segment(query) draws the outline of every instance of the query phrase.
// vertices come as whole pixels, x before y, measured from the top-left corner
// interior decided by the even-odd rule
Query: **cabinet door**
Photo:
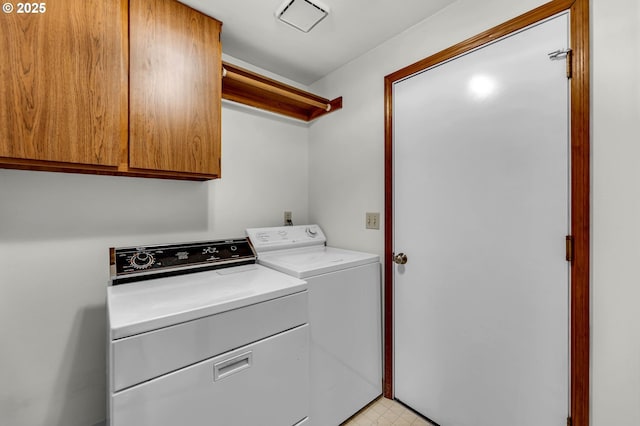
[[[67,0],[42,3],[14,3],[13,13],[2,13],[0,17],[0,120],[0,164],[30,164],[32,160],[49,162],[114,166],[118,166],[121,138],[126,136],[126,104],[126,74],[123,50],[122,2],[117,0]]]
[[[220,155],[221,51],[219,38],[221,23],[173,0],[130,0],[130,93],[129,164],[131,169],[143,169],[149,171],[165,171],[218,177],[220,169],[219,162]]]

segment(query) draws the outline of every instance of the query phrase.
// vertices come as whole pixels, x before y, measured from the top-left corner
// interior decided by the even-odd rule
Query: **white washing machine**
[[[245,238],[197,243],[111,249],[112,279],[107,291],[108,330],[108,426],[203,426],[207,425],[242,426],[306,426],[309,400],[307,286],[304,281],[255,264],[255,254]]]
[[[337,426],[380,395],[382,390],[381,283],[381,268],[378,255],[335,248],[326,246],[326,238],[318,225],[305,225],[247,229],[247,233],[258,255],[258,263],[308,282],[308,295],[310,338],[310,401],[309,424],[315,426]]]

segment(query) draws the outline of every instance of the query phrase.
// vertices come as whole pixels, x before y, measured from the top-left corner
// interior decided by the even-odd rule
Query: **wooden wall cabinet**
[[[220,177],[221,48],[219,38],[221,23],[173,0],[66,0],[46,3],[46,12],[37,14],[2,14],[0,20],[0,103],[0,167],[72,172],[189,179],[209,179]]]
[[[129,77],[130,81],[129,100],[129,169],[144,170],[154,174],[166,172],[212,178],[220,175],[221,68],[221,56],[220,37],[221,23],[174,0],[130,0],[129,21],[130,52]]]
[[[120,161],[121,128],[126,125],[126,93],[122,92],[126,85],[126,69],[122,49],[123,42],[122,15],[123,11],[118,2],[98,0],[66,0],[46,3],[45,13],[30,14],[13,12],[0,15],[0,123],[0,161],[3,165],[67,167],[95,168],[99,170],[116,168]]]

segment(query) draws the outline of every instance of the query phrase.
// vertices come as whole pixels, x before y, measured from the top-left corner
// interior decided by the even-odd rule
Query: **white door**
[[[568,14],[563,14],[396,83],[393,90],[394,202],[394,251],[406,253],[407,264],[394,266],[394,396],[442,426],[558,426],[566,424],[568,410],[569,308],[569,266],[565,259],[565,237],[569,232],[569,91],[564,60],[550,60],[548,53],[568,47]]]

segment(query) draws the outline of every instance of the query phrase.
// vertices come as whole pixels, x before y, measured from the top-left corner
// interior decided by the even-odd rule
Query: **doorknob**
[[[395,255],[393,259],[393,261],[397,264],[402,265],[406,264],[408,259],[405,253],[400,253],[396,255]]]

